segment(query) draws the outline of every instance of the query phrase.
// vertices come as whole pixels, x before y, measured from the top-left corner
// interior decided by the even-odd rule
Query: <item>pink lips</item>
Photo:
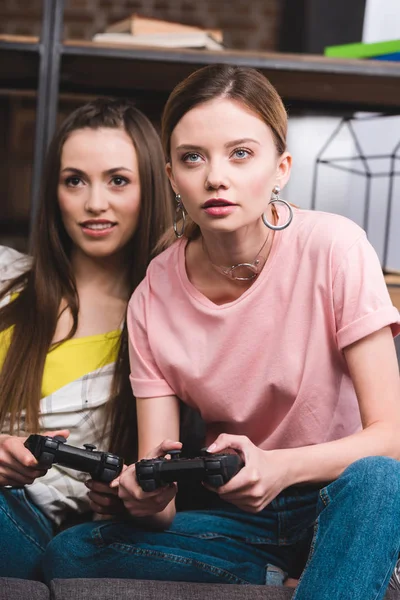
[[[225,199],[219,198],[213,198],[206,201],[202,206],[204,210],[208,215],[216,217],[222,217],[231,214],[235,209],[237,205]]]
[[[80,223],[83,233],[89,237],[100,238],[104,237],[110,234],[113,230],[116,224],[107,220],[103,219],[91,219]]]
[[[204,203],[202,207],[204,208],[208,208],[210,206],[228,206],[228,205],[232,206],[235,204],[223,198],[213,198],[208,200]]]

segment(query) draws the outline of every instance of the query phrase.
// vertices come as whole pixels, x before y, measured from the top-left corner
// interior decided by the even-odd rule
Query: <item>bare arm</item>
[[[161,443],[164,439],[179,440],[179,400],[174,396],[153,398],[137,399],[138,443],[139,451],[139,458],[145,457],[150,451]]]
[[[139,449],[139,458],[151,458],[166,453],[170,450],[182,447],[179,441],[179,400],[174,396],[147,398],[137,398],[137,410]],[[123,472],[119,479],[120,488],[119,493],[127,509],[131,515],[144,521],[148,527],[165,528],[171,523],[175,515],[175,506],[174,499],[177,489],[176,484],[151,492],[143,492],[136,481],[135,468],[133,464]]]

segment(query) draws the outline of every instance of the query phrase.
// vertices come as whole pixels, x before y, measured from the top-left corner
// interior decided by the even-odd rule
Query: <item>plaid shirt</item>
[[[85,443],[96,444],[102,451],[108,447],[109,430],[106,429],[104,437],[103,432],[105,420],[105,406],[110,396],[111,386],[115,363],[111,363],[87,374],[64,386],[48,396],[41,399],[39,415],[40,423],[40,432],[63,429],[70,429],[68,444],[80,447]],[[89,510],[88,491],[83,482],[89,478],[87,474],[63,467],[55,464],[43,477],[36,479],[34,483],[25,487],[27,493],[32,501],[50,518],[59,525],[71,511],[80,513]],[[29,258],[9,248],[0,247],[0,287],[30,267]],[[24,420],[22,414],[21,430],[24,431]],[[2,433],[8,433],[6,422]],[[2,305],[9,301],[9,297],[3,300]]]

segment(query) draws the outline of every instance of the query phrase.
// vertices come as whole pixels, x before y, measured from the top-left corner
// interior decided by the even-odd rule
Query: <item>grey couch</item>
[[[99,579],[95,580],[87,579],[56,580],[51,583],[50,589],[42,583],[16,579],[0,579],[0,600],[147,600],[236,600],[287,600],[291,598],[292,590],[270,586],[243,586],[233,585],[180,583],[117,579]]]
[[[236,585],[180,583],[118,579],[84,579],[56,580],[51,583],[50,589],[41,583],[15,579],[0,579],[0,600],[165,600],[289,600],[292,596],[293,591],[287,588],[271,586],[246,586]],[[400,592],[389,589],[384,600],[399,600]]]

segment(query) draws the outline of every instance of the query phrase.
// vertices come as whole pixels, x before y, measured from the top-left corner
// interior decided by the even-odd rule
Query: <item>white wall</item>
[[[363,41],[367,43],[388,40],[400,39],[400,0],[367,0],[364,20],[363,33]]]
[[[282,196],[304,208],[309,208],[311,203],[313,174],[316,157],[339,123],[340,118],[318,117],[289,117],[288,147],[294,157],[292,176]],[[363,226],[366,177],[337,170],[321,164],[318,170],[317,209],[342,214],[352,219]],[[363,36],[363,40],[368,42],[391,39],[400,39],[400,0],[367,0]],[[400,140],[400,116],[369,120],[362,120],[353,125],[361,144],[364,154],[390,154],[395,146]],[[371,195],[370,216],[367,229],[368,235],[382,262],[383,258],[386,213],[389,177],[372,177],[371,182]],[[387,262],[385,267],[400,270],[400,175],[395,178],[395,182]],[[355,149],[347,129],[343,129],[324,154],[324,158],[355,156]],[[390,171],[390,160],[369,160],[369,167],[373,173]],[[362,163],[351,163],[361,171],[366,170]],[[400,172],[400,157],[397,161],[397,172]]]

